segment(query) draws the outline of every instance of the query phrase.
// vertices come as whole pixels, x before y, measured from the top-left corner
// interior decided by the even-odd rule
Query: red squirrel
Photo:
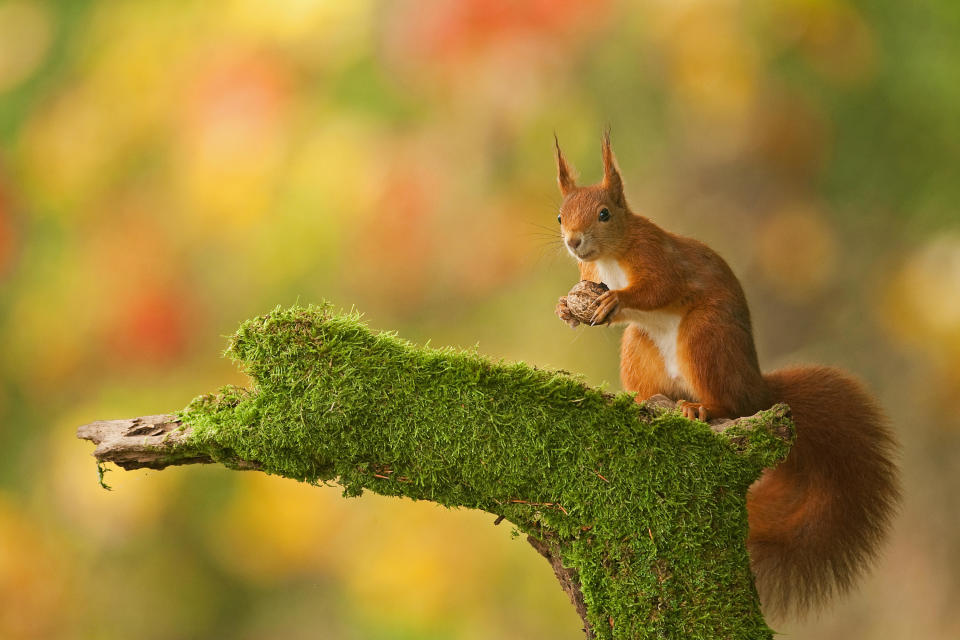
[[[578,261],[581,279],[605,284],[610,289],[601,295],[591,325],[626,323],[621,346],[621,379],[624,389],[636,392],[638,401],[660,393],[676,401],[685,417],[702,420],[748,416],[782,401],[790,406],[796,429],[796,441],[784,462],[765,473],[750,489],[747,499],[749,530],[747,544],[760,598],[769,614],[802,613],[849,589],[877,555],[880,542],[888,530],[900,493],[895,456],[897,445],[877,402],[858,381],[839,369],[821,366],[791,367],[764,374],[760,371],[745,294],[725,260],[701,242],[670,233],[629,209],[607,131],[602,140],[603,181],[593,186],[578,187],[557,142],[558,185],[563,198],[558,218],[566,247]],[[578,323],[562,297],[555,313],[573,327]]]

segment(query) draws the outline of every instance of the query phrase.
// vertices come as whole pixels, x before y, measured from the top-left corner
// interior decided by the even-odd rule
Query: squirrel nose
[[[582,243],[582,236],[578,236],[576,237],[572,237],[568,238],[566,242],[571,249],[577,249]]]

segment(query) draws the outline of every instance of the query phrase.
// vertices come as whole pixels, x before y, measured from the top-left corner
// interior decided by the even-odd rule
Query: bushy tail
[[[875,401],[859,382],[839,370],[826,367],[799,367],[780,370],[764,376],[774,400],[790,405],[798,437],[786,460],[755,483],[748,494],[749,533],[748,544],[757,585],[765,610],[774,615],[801,614],[848,590],[875,558],[882,539],[887,531],[900,496],[898,472],[894,457],[897,446],[886,420]]]

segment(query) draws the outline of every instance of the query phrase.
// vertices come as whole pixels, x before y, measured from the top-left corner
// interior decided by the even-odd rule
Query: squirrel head
[[[624,196],[622,181],[610,143],[609,130],[604,133],[602,141],[602,155],[604,171],[603,180],[598,184],[582,187],[576,185],[572,169],[565,160],[555,136],[559,188],[563,197],[558,218],[565,246],[579,261],[590,261],[617,256],[620,248],[624,246],[628,227],[635,216],[629,209]]]

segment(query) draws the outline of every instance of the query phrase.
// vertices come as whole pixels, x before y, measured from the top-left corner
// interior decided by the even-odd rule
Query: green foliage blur
[[[954,402],[960,390],[960,4],[952,0],[651,0],[644,2],[549,0],[230,0],[218,2],[0,0],[0,582],[0,638],[283,638],[376,639],[579,638],[579,622],[545,562],[485,515],[372,496],[343,501],[336,490],[214,467],[106,474],[110,493],[99,488],[90,446],[72,437],[82,422],[179,410],[198,394],[245,379],[220,353],[238,322],[281,305],[327,300],[363,311],[371,325],[413,340],[478,348],[484,354],[580,372],[617,389],[618,328],[570,330],[552,315],[556,299],[576,281],[576,268],[557,242],[553,131],[587,183],[599,177],[599,132],[609,123],[632,207],[667,228],[705,241],[726,257],[746,286],[764,367],[817,361],[851,368],[881,396],[903,441],[906,501],[881,563],[855,593],[816,619],[773,625],[796,638],[960,638],[954,606],[960,596],[960,415]]]

